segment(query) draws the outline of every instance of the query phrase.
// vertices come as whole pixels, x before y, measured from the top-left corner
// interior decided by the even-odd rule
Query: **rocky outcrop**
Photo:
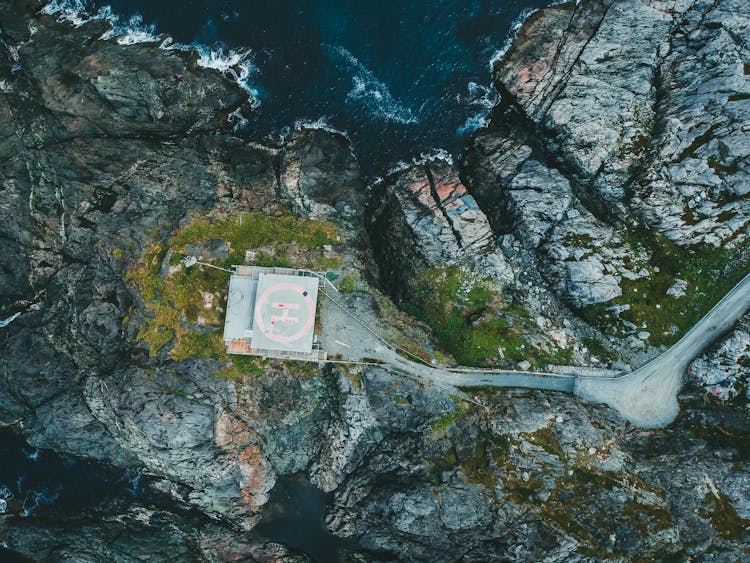
[[[364,203],[364,193],[358,164],[352,151],[349,141],[343,134],[321,128],[307,128],[303,126],[294,130],[285,138],[284,145],[280,155],[280,179],[279,183],[281,195],[290,202],[294,211],[302,215],[319,218],[331,218],[340,217],[351,221],[355,218],[361,219],[362,210]]]
[[[630,171],[639,155],[625,152],[622,148],[634,144],[641,135],[650,135],[657,91],[655,81],[661,57],[668,48],[672,2],[617,1],[592,1],[553,7],[538,14],[524,33],[528,41],[519,40],[495,69],[495,79],[514,96],[534,122],[544,130],[547,147],[571,173],[582,189],[598,199],[597,210],[602,214],[616,209],[622,213]],[[552,27],[559,41],[549,41],[536,31]]]
[[[494,75],[499,88],[508,93],[541,132],[545,149],[552,160],[569,174],[574,191],[598,217],[623,219],[631,213],[644,219],[678,244],[689,245],[704,242],[720,246],[735,244],[746,236],[748,211],[745,206],[748,136],[741,124],[746,121],[748,91],[745,62],[748,58],[747,18],[738,15],[739,0],[712,2],[604,1],[594,0],[551,7],[537,12],[526,22],[513,46],[495,66]]]
[[[373,252],[379,271],[381,282],[399,299],[408,288],[409,282],[421,271],[427,268],[459,265],[474,269],[478,274],[491,277],[500,285],[512,280],[512,271],[497,246],[494,233],[486,217],[460,180],[455,170],[445,162],[433,159],[398,170],[375,184],[366,214],[366,227],[373,245]]]
[[[42,522],[28,518],[6,520],[0,524],[0,534],[4,545],[12,546],[13,552],[7,552],[0,547],[0,555],[7,561],[19,560],[16,554],[38,560],[122,561],[167,560],[184,562],[249,560],[258,561],[282,561],[290,563],[304,563],[310,560],[306,557],[294,554],[282,545],[235,532],[196,514],[176,514],[168,510],[137,504],[126,507],[113,503],[111,505],[84,512],[68,519],[54,522]]]
[[[577,309],[588,305],[610,301],[622,293],[620,285],[622,279],[636,279],[647,274],[642,265],[648,257],[625,243],[617,229],[598,219],[575,194],[569,179],[556,168],[548,167],[534,137],[516,130],[514,124],[523,124],[514,108],[507,108],[504,114],[498,112],[495,118],[496,125],[477,135],[462,157],[467,184],[491,219],[496,231],[507,233],[520,243],[521,248],[515,251],[515,259],[524,269],[536,272],[564,302]]]
[[[693,361],[688,370],[688,376],[691,381],[713,397],[725,402],[736,400],[742,403],[745,399],[750,400],[750,320],[746,315],[729,335],[718,343],[712,350]]]
[[[708,243],[717,246],[738,245],[746,238],[750,208],[750,176],[750,134],[745,126],[750,114],[750,20],[740,0],[724,0],[720,2],[700,2],[680,7],[680,14],[670,40],[670,49],[662,62],[660,83],[661,97],[657,106],[656,129],[653,138],[654,151],[647,174],[637,191],[632,206],[655,227],[680,244]]]

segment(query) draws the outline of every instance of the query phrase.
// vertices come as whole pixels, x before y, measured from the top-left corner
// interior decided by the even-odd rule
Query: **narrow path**
[[[323,329],[321,344],[330,355],[357,361],[367,359],[377,360],[409,376],[444,389],[457,396],[476,402],[461,390],[474,387],[518,387],[568,392],[588,400],[607,404],[636,426],[648,428],[665,426],[675,419],[679,412],[677,396],[682,386],[684,374],[690,362],[733,326],[738,319],[750,308],[750,274],[742,280],[678,342],[661,355],[633,372],[612,377],[587,375],[586,368],[571,368],[569,374],[559,374],[523,371],[474,370],[465,372],[441,368],[409,359],[401,354],[371,327],[378,325],[374,313],[367,313],[368,319],[362,320],[332,295],[323,300],[321,306]]]

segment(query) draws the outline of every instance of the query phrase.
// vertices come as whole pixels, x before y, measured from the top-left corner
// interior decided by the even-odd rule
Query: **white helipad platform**
[[[310,353],[312,349],[318,288],[318,278],[269,274],[261,274],[259,277],[255,303],[252,344],[254,348],[271,349],[293,352]]]
[[[229,354],[257,355],[282,358],[316,360],[325,359],[326,353],[319,349],[314,336],[317,302],[320,278],[309,272],[283,268],[266,268],[250,266],[237,266],[230,280],[224,332],[224,341]]]

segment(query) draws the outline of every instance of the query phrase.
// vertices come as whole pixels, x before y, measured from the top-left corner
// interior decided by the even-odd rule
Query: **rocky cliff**
[[[748,558],[748,321],[692,363],[681,400],[682,414],[669,428],[655,431],[633,429],[613,411],[557,393],[509,390],[480,391],[474,398],[483,408],[404,377],[385,366],[339,367],[228,358],[219,346],[227,279],[217,272],[181,269],[180,256],[187,253],[218,265],[249,261],[337,269],[352,300],[371,300],[386,323],[448,364],[451,355],[484,364],[548,363],[635,364],[680,336],[747,268],[750,22],[742,1],[686,2],[584,0],[540,10],[525,23],[512,47],[494,66],[494,81],[503,98],[487,128],[474,135],[457,164],[430,158],[387,175],[367,192],[346,138],[334,132],[300,127],[275,145],[251,143],[234,135],[228,116],[239,108],[250,111],[244,92],[216,72],[198,67],[194,53],[100,40],[106,24],[93,21],[77,27],[40,15],[35,2],[0,0],[0,423],[22,433],[31,445],[139,472],[152,494],[177,504],[140,499],[110,501],[77,514],[24,518],[13,502],[0,518],[0,543],[37,560],[304,560],[308,557],[257,533],[278,479],[299,474],[329,495],[323,522],[352,560],[471,561],[550,561],[654,558],[740,560]],[[375,285],[421,323],[397,310]]]

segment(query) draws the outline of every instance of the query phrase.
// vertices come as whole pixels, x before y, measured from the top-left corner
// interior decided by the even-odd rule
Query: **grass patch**
[[[551,427],[544,427],[532,433],[526,434],[523,436],[530,442],[540,447],[550,454],[554,455],[564,462],[568,459],[563,451],[558,440]]]
[[[348,273],[344,275],[337,285],[337,289],[341,292],[346,293],[350,293],[356,291],[359,280],[359,276],[353,273]]]
[[[647,267],[650,276],[636,280],[622,279],[621,284],[623,295],[607,303],[589,306],[582,311],[583,317],[609,333],[619,337],[625,336],[628,332],[621,321],[628,321],[651,334],[648,344],[660,346],[673,344],[711,309],[749,270],[748,260],[741,257],[741,252],[728,249],[719,249],[710,245],[700,245],[689,249],[681,248],[663,236],[649,229],[641,228],[626,234],[625,240],[637,253],[644,247],[652,253]],[[688,282],[686,295],[676,298],[665,294],[677,278]],[[607,307],[623,304],[631,306],[629,310],[621,312],[618,318],[609,311]]]
[[[620,354],[618,352],[611,350],[605,346],[603,342],[597,338],[591,337],[583,337],[583,342],[591,354],[605,362],[614,361],[620,358]]]
[[[491,441],[485,434],[480,433],[477,438],[474,452],[472,456],[459,464],[468,482],[476,484],[480,484],[490,489],[494,489],[497,484],[497,476],[490,462]]]
[[[240,381],[246,377],[250,376],[259,377],[264,374],[270,360],[252,356],[244,356],[238,355],[224,356],[228,359],[228,363],[219,372],[212,375],[216,378],[225,379],[236,381]]]
[[[458,409],[450,413],[444,414],[434,421],[430,429],[430,437],[433,439],[438,439],[444,437],[450,427],[454,425],[457,420],[465,413],[460,407]]]
[[[429,326],[441,347],[453,356],[459,364],[470,366],[495,365],[500,358],[498,349],[502,350],[505,359],[516,362],[527,358],[536,367],[553,359],[569,357],[570,352],[555,348],[553,354],[531,346],[526,334],[539,332],[530,320],[526,311],[503,300],[488,280],[478,279],[473,273],[464,271],[456,267],[427,269],[414,279],[410,286],[409,297],[405,305],[406,311]]]
[[[723,493],[719,493],[719,499],[710,492],[705,496],[702,508],[700,512],[704,517],[708,518],[720,537],[727,540],[734,541],[738,541],[747,536],[750,529],[750,520],[744,519],[739,516],[730,501]]]
[[[214,239],[222,239],[230,249],[228,257],[216,264],[223,267],[244,263],[245,251],[264,245],[287,245],[296,247],[306,258],[306,264],[295,264],[302,267],[317,267],[327,260],[322,257],[322,247],[335,243],[339,230],[325,222],[302,219],[294,216],[271,217],[260,213],[251,213],[222,220],[198,219],[177,232],[164,243],[152,242],[126,272],[126,281],[140,296],[143,302],[145,323],[138,332],[136,339],[147,344],[151,356],[155,356],[169,344],[173,344],[169,357],[177,361],[195,357],[221,360],[227,364],[226,371],[219,375],[234,378],[262,373],[264,368],[259,359],[227,355],[221,336],[226,305],[226,295],[230,274],[221,270],[196,266],[186,269],[180,266],[181,257],[188,245],[202,243]],[[271,256],[260,255],[259,262],[268,265],[290,265],[285,248]],[[317,371],[317,365],[304,362],[290,362],[289,368],[307,376]]]
[[[722,450],[729,449],[735,451],[735,457],[744,462],[750,461],[750,431],[747,427],[743,428],[735,428],[724,426],[720,426],[696,424],[690,426],[690,431],[693,436],[707,442],[710,446],[710,450]]]
[[[304,219],[292,215],[272,216],[259,212],[255,212],[222,220],[197,219],[177,233],[169,243],[175,249],[189,244],[217,238],[224,240],[230,247],[230,255],[225,265],[244,263],[244,254],[246,250],[272,244],[297,244],[306,249],[320,249],[327,245],[335,244],[339,232],[334,226],[322,221]]]

